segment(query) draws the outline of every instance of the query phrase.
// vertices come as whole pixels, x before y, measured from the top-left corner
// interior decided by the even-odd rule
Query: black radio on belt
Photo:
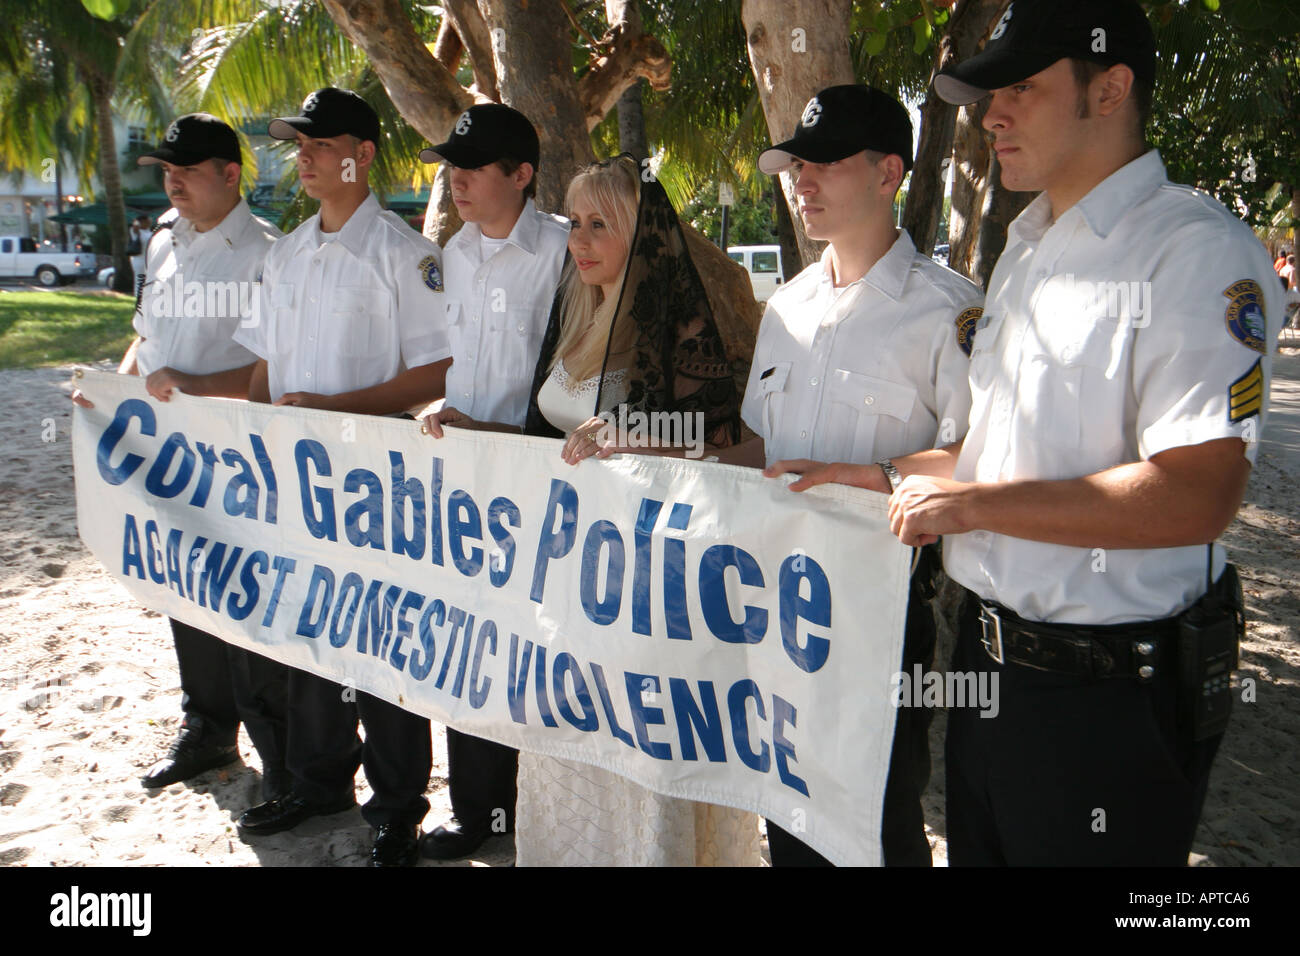
[[[1211,569],[1207,563],[1207,590],[1205,595],[1179,617],[1179,699],[1180,723],[1190,731],[1193,740],[1200,741],[1222,733],[1226,728],[1230,714],[1232,693],[1230,683],[1232,672],[1237,667],[1239,642],[1244,635],[1244,603],[1239,577],[1234,565],[1227,563],[1218,583],[1211,583]]]

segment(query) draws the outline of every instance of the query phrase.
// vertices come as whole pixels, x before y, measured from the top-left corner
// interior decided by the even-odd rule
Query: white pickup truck
[[[34,277],[41,286],[53,287],[81,276],[93,276],[95,272],[95,255],[89,252],[78,252],[64,253],[37,246],[30,237],[4,236],[0,238],[0,278]]]

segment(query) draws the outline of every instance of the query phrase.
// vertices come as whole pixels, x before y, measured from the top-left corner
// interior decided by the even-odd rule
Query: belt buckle
[[[982,626],[981,641],[986,651],[992,659],[1000,665],[1004,665],[1005,661],[1002,643],[1002,623],[997,611],[980,602],[980,619]],[[993,636],[991,642],[989,636],[991,624]]]

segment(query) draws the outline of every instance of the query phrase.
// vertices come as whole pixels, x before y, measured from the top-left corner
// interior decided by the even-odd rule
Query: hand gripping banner
[[[436,442],[409,421],[184,396],[156,403],[137,377],[84,371],[78,383],[95,408],[76,408],[73,432],[79,531],[92,553],[144,605],[230,642],[376,696],[460,730],[518,748],[594,764],[667,795],[761,812],[838,864],[879,864],[879,818],[895,717],[892,689],[899,666],[908,591],[908,551],[889,533],[884,496],[833,485],[798,495],[752,469],[635,454],[566,465],[554,440],[455,430]]]

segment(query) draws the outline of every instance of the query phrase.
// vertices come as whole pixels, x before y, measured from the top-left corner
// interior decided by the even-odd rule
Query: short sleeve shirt
[[[743,421],[764,441],[767,462],[795,458],[866,463],[954,442],[965,434],[969,409],[968,364],[969,333],[979,319],[982,297],[976,285],[917,252],[907,233],[901,230],[896,241],[864,277],[840,289],[833,286],[829,252],[772,295],[761,323],[742,408]]]
[[[145,281],[132,324],[142,340],[136,351],[137,369],[142,376],[167,366],[188,374],[204,375],[250,365],[257,357],[234,339],[236,331],[251,318],[257,306],[264,260],[281,233],[269,223],[253,215],[242,198],[220,223],[202,234],[173,210],[160,219],[173,224],[155,233],[147,248]]]
[[[414,231],[395,214],[382,210],[371,193],[336,234],[321,232],[317,214],[275,244],[264,265],[259,315],[237,333],[236,340],[267,361],[271,399],[295,391],[335,394],[383,384],[403,371],[447,358],[450,354],[446,333],[441,253],[437,245]]]
[[[984,317],[976,333],[970,369],[972,400],[970,427],[953,475],[959,481],[1065,480],[1148,459],[1165,450],[1225,438],[1240,438],[1252,463],[1267,402],[1272,346],[1280,329],[1280,290],[1265,249],[1250,230],[1207,194],[1169,182],[1154,150],[1116,171],[1052,224],[1047,196],[1040,196],[1011,224],[1006,248],[991,275]],[[950,577],[1030,620],[1088,624],[1109,624],[1169,617],[1191,604],[1205,590],[1206,547],[1109,550],[1067,547],[980,531],[944,538],[944,557]],[[1215,576],[1223,564],[1222,553],[1214,557]]]
[[[447,376],[446,403],[478,420],[522,425],[526,416],[530,390],[567,246],[569,227],[567,219],[539,212],[530,198],[506,240],[485,240],[477,223],[468,223],[448,241],[445,251],[447,318],[453,361]]]

